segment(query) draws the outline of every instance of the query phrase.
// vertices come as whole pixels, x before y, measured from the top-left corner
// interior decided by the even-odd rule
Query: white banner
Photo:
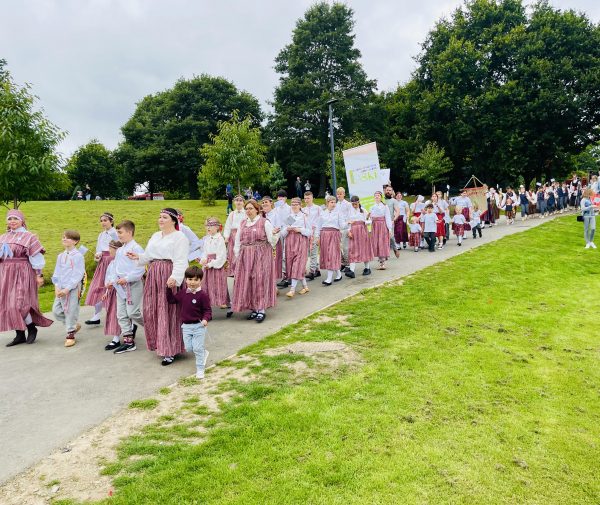
[[[382,168],[381,170],[380,168],[380,177],[382,186],[385,186],[391,183],[390,175],[390,169],[386,168]]]
[[[381,181],[380,167],[378,157],[376,142],[342,151],[343,155],[350,195],[356,195],[360,198],[362,206],[368,209],[374,204],[374,191],[382,191],[383,185]]]

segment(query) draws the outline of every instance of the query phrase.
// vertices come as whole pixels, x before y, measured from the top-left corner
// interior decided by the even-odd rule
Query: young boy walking
[[[55,269],[52,277],[52,281],[55,287],[55,298],[53,306],[53,313],[56,319],[64,323],[67,332],[64,347],[72,347],[75,343],[75,335],[82,326],[78,323],[79,311],[79,302],[82,292],[82,283],[85,273],[85,261],[82,252],[76,248],[80,240],[80,233],[75,230],[65,230],[61,241],[66,250],[58,255]]]
[[[185,348],[187,352],[194,352],[196,359],[196,377],[200,379],[204,378],[208,352],[204,347],[207,325],[212,318],[211,303],[209,297],[201,288],[201,284],[203,276],[203,269],[197,266],[191,266],[186,269],[185,276],[186,289],[180,289],[175,295],[170,288],[166,288],[167,299],[169,304],[179,304],[181,308],[182,331]]]

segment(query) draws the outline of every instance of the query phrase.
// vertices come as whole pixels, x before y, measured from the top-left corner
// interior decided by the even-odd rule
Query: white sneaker
[[[591,242],[590,244],[591,248],[596,249],[598,248],[596,246],[595,243]]]
[[[206,349],[204,352],[204,365],[206,368],[206,365],[208,358],[209,353]]]
[[[585,249],[589,249],[591,246],[590,242],[589,244],[588,242],[585,247]]]
[[[199,379],[204,379],[205,375],[205,373],[202,369],[202,371],[197,371],[196,374],[196,378]]]

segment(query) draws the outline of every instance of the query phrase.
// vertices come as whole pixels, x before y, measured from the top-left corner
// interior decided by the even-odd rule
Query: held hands
[[[167,286],[168,288],[172,288],[176,287],[176,280],[174,278],[170,277],[167,281]]]
[[[60,298],[64,297],[68,295],[69,291],[68,289],[60,289],[56,287],[55,288],[55,293],[56,297]]]
[[[350,231],[348,231],[348,238],[352,239],[353,237],[352,232]]]
[[[281,229],[280,227],[275,227],[277,228],[273,228],[273,233],[275,234],[279,233]]]
[[[117,284],[121,286],[125,286],[127,284],[127,280],[124,278],[120,278],[117,280]]]
[[[42,276],[37,276],[36,278],[36,282],[39,289],[40,288],[44,285],[44,277]]]
[[[94,256],[95,261],[99,261],[102,255],[100,253],[96,253]]]

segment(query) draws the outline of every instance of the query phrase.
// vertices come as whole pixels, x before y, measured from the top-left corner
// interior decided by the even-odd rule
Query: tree
[[[67,165],[67,171],[73,183],[83,188],[88,184],[94,194],[99,195],[104,198],[109,197],[113,198],[122,196],[126,192],[120,187],[119,166],[109,150],[97,140],[93,139],[85,145],[79,148],[71,157]]]
[[[253,126],[258,126],[262,117],[258,100],[248,93],[239,90],[230,82],[222,78],[203,75],[189,80],[180,79],[172,89],[147,96],[139,102],[135,112],[122,129],[125,140],[118,148],[117,159],[124,164],[134,183],[148,183],[151,194],[159,189],[176,190],[186,187],[191,198],[198,198],[198,174],[203,161],[200,148],[210,140],[210,135],[216,133],[218,122],[231,119],[233,110],[238,110],[242,116],[251,115]]]
[[[446,157],[444,149],[437,146],[438,145],[430,141],[417,157],[414,163],[415,168],[412,172],[412,179],[416,181],[424,181],[431,185],[432,195],[435,190],[435,183],[443,180],[445,175],[452,169],[452,162]]]
[[[47,197],[60,183],[60,158],[55,149],[65,135],[43,115],[43,110],[34,110],[37,97],[31,94],[29,84],[22,87],[15,84],[5,66],[5,60],[0,60],[0,199],[5,205],[12,202],[14,208],[18,208],[23,201]]]
[[[232,183],[240,194],[242,187],[249,187],[262,184],[268,179],[268,167],[265,156],[268,148],[262,143],[260,129],[253,126],[253,117],[247,116],[241,121],[237,110],[233,112],[231,120],[218,122],[218,135],[211,135],[212,142],[204,145],[201,150],[202,155],[206,161],[202,168],[199,178],[200,187],[205,186],[212,189]]]
[[[327,101],[334,98],[339,100],[334,106],[335,139],[341,142],[345,136],[355,131],[361,122],[363,112],[375,98],[374,92],[375,81],[368,79],[359,61],[360,51],[354,47],[354,29],[353,10],[343,4],[319,2],[307,10],[303,19],[298,20],[292,36],[292,42],[279,53],[275,61],[275,69],[281,76],[274,95],[273,110],[267,129],[271,150],[271,155],[281,163],[289,180],[298,176],[320,182],[320,194],[324,193],[326,179],[324,169],[329,153]]]
[[[272,164],[269,165],[268,178],[268,188],[271,195],[275,196],[278,191],[282,189],[287,185],[287,181],[279,163],[275,160]]]

